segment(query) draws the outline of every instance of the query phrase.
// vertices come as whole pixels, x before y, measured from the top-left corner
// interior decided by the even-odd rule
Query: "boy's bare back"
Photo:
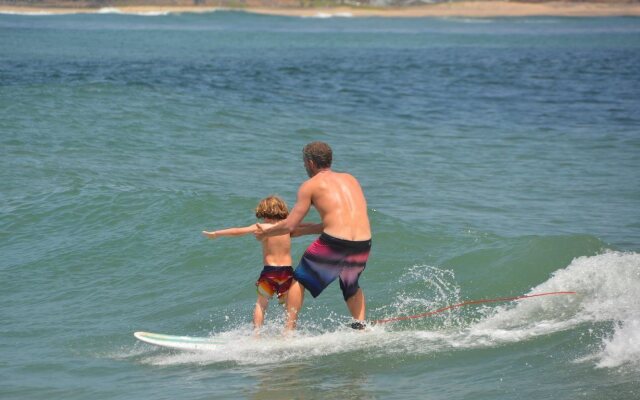
[[[291,249],[291,236],[287,234],[264,238],[262,242],[263,256],[263,261],[264,265],[273,266],[292,266]],[[271,227],[274,224],[272,223],[263,224]],[[255,229],[257,225],[253,225]]]

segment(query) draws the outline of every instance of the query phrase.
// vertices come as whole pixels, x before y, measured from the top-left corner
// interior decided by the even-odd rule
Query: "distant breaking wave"
[[[146,16],[163,16],[168,15],[172,13],[171,11],[159,11],[137,12],[123,12],[121,9],[113,7],[106,7],[100,8],[97,12],[97,14],[124,14]]]
[[[55,12],[45,11],[24,11],[0,10],[0,14],[13,15],[36,16],[74,15],[77,14],[110,14],[125,15],[148,16],[165,16],[175,14],[179,14],[187,12],[182,10],[168,10],[146,11],[124,11],[116,7],[104,7],[99,9],[93,10],[89,9],[85,10],[73,9],[75,10],[68,10],[60,9]],[[209,9],[206,9],[190,11],[188,12],[207,13],[211,13],[222,10],[221,8],[213,8]]]
[[[325,19],[337,17],[340,18],[349,18],[354,17],[352,13],[345,12],[333,13],[326,13],[320,12],[312,16],[304,17],[305,18],[312,18]]]
[[[16,11],[0,10],[0,15],[4,14],[7,15],[15,15],[36,16],[48,16],[53,15],[68,14],[72,14],[71,12],[67,13],[55,13],[43,11]]]
[[[393,6],[397,7],[402,6],[414,6],[424,4],[432,4],[439,3],[452,2],[449,0],[371,0],[369,5],[378,7]],[[354,2],[353,1],[353,5],[362,5],[362,3]],[[349,5],[349,1],[345,4]]]

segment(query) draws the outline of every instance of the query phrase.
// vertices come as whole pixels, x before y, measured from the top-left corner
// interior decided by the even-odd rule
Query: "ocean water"
[[[216,11],[200,15],[0,15],[0,398],[5,399],[290,399],[514,399],[640,399],[640,18],[381,19],[377,18],[289,18]],[[313,140],[327,141],[334,149],[334,169],[352,172],[360,180],[367,196],[373,231],[373,251],[362,280],[371,320],[419,314],[466,301],[572,290],[574,294],[457,307],[429,317],[374,325],[365,333],[348,330],[349,317],[336,283],[316,299],[307,297],[296,336],[281,338],[282,308],[271,303],[262,339],[251,339],[251,318],[261,258],[259,245],[252,237],[206,240],[200,231],[254,223],[253,208],[262,197],[277,192],[292,206],[298,185],[307,178],[301,160],[301,146]],[[195,353],[161,349],[136,341],[132,332],[140,330],[179,335],[211,336],[224,342],[219,349]],[[295,238],[292,256],[297,260],[314,237]]]

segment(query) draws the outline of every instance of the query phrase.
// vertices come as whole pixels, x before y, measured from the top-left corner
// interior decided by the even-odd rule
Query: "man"
[[[255,235],[259,241],[267,237],[293,232],[303,220],[312,205],[317,208],[323,223],[307,228],[307,232],[321,233],[320,237],[308,247],[294,273],[294,279],[288,294],[286,331],[295,329],[298,315],[303,303],[305,289],[310,291],[313,297],[317,297],[331,282],[338,278],[344,299],[352,316],[356,320],[351,326],[355,329],[365,329],[365,298],[357,280],[365,268],[371,246],[371,233],[365,197],[357,180],[350,174],[331,171],[332,149],[324,142],[312,142],[303,148],[303,159],[305,167],[310,178],[300,186],[295,205],[286,219],[270,227],[259,225]]]

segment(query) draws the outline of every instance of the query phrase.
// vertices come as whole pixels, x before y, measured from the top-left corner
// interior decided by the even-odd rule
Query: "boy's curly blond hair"
[[[271,195],[261,200],[255,210],[255,214],[257,218],[266,218],[280,220],[286,219],[289,213],[288,208],[285,202],[280,197]]]

